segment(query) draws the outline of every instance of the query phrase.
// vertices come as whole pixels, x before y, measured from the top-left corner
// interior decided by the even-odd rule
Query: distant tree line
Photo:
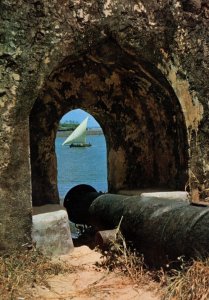
[[[61,121],[58,128],[58,131],[73,131],[79,124],[78,122],[70,120],[66,121],[62,123]]]

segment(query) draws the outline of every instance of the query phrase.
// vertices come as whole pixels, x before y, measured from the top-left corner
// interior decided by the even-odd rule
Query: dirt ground
[[[46,300],[60,300],[58,299],[67,300],[71,299],[76,300],[90,299],[113,300],[159,300],[160,296],[157,293],[156,286],[151,283],[145,284],[140,287],[134,285],[128,277],[96,267],[96,262],[101,262],[101,254],[95,250],[91,250],[88,246],[81,246],[76,248],[73,252],[67,255],[64,255],[58,258],[65,262],[70,262],[72,269],[72,273],[66,274],[60,274],[49,279],[48,282],[49,283],[48,287],[44,286],[36,286],[33,290],[33,299]]]

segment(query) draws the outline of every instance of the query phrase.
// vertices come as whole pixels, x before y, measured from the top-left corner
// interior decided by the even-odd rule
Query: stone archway
[[[106,138],[108,162],[108,188],[110,192],[116,192],[121,189],[131,189],[152,187],[178,189],[182,189],[186,183],[188,167],[188,150],[186,125],[180,104],[174,92],[166,79],[156,67],[136,54],[130,54],[123,50],[114,41],[109,40],[86,53],[77,59],[68,57],[51,73],[33,107],[30,117],[30,134],[33,204],[38,205],[59,202],[57,186],[56,159],[54,142],[59,121],[64,114],[70,110],[80,108],[88,112],[99,121]]]

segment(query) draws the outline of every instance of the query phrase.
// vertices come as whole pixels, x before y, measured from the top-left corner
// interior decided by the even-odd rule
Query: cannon
[[[156,197],[151,193],[146,196],[142,194],[140,195],[131,196],[97,192],[92,186],[85,185],[79,185],[71,189],[65,196],[64,202],[69,218],[72,222],[94,226],[96,230],[107,230],[116,228],[123,216],[120,229],[126,240],[131,242],[135,248],[147,258],[147,260],[153,263],[165,261],[167,259],[174,259],[183,255],[187,258],[208,256],[209,252],[209,207],[193,205],[179,193],[179,197],[174,199],[170,199],[163,197]]]

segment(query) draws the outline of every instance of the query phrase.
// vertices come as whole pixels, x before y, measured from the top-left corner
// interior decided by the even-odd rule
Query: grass
[[[22,250],[21,252],[15,251],[9,255],[2,255],[0,258],[0,283],[1,299],[11,300],[21,298],[26,299],[31,299],[31,289],[36,285],[44,285],[48,287],[47,280],[50,276],[56,275],[60,273],[72,272],[72,266],[70,270],[70,268],[67,264],[59,262],[55,262],[51,260],[51,258],[43,255],[38,251],[34,249],[30,250]]]
[[[137,287],[143,286],[147,285],[153,289],[158,289],[158,294],[161,300],[205,300],[209,299],[209,258],[205,259],[193,260],[189,262],[185,261],[183,257],[179,257],[176,262],[171,262],[159,270],[150,270],[144,261],[144,257],[127,245],[125,240],[118,230],[116,240],[111,242],[108,250],[102,251],[103,260],[96,266],[101,267],[111,272],[116,272],[128,276]],[[45,286],[49,288],[48,279],[52,276],[65,273],[70,273],[75,272],[75,267],[63,261],[54,261],[49,257],[43,255],[35,249],[23,250],[21,252],[15,251],[9,255],[4,255],[0,257],[0,299],[10,300],[25,299],[32,299],[32,288],[38,285]],[[89,288],[94,292],[95,286]]]
[[[103,257],[102,263],[99,266],[105,268],[111,271],[116,271],[127,275],[132,279],[134,284],[138,286],[143,285],[148,283],[152,286],[153,281],[159,284],[154,286],[155,290],[157,287],[160,299],[167,300],[209,300],[209,258],[189,261],[185,261],[183,257],[179,257],[176,262],[171,262],[159,270],[149,269],[145,263],[143,255],[139,255],[136,251],[129,248],[120,232],[119,232],[118,238],[110,244],[109,250],[102,251]],[[175,269],[171,267],[175,265]]]
[[[180,269],[172,269],[167,272],[162,272],[161,282],[164,287],[165,285],[164,295],[163,299],[168,300],[166,299],[173,300],[205,300],[209,299],[209,258],[202,260],[193,260],[190,262],[182,262]]]
[[[144,261],[144,256],[139,254],[132,248],[128,246],[125,240],[120,231],[118,231],[116,240],[112,241],[111,242],[108,250],[100,250],[102,254],[102,258],[100,263],[98,263],[98,267],[104,268],[111,272],[117,272],[125,275],[129,277],[135,285],[140,286],[147,282],[148,279],[151,284],[152,279],[149,273],[148,268]]]

